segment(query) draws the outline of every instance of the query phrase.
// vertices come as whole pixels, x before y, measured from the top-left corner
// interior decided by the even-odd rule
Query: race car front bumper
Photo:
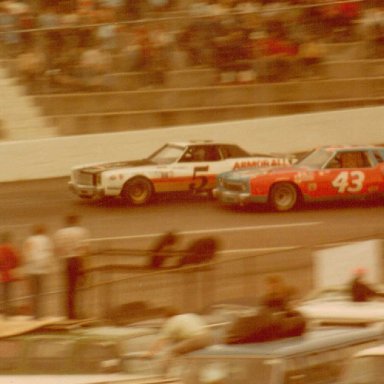
[[[244,206],[250,204],[266,204],[268,201],[268,196],[260,195],[253,195],[248,192],[243,192],[224,190],[219,188],[215,188],[212,192],[213,197],[217,198],[222,204]]]
[[[72,183],[74,182],[69,182],[68,185],[71,192],[82,198],[95,198],[97,199],[102,198],[106,195],[103,188],[90,185],[79,185]]]
[[[218,199],[221,203],[226,204],[241,205],[245,205],[250,202],[251,197],[250,193],[242,192],[237,192],[219,189],[220,188],[215,188],[212,192],[213,196]]]

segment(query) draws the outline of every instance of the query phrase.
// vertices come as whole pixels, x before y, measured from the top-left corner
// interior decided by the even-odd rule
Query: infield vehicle
[[[266,342],[230,345],[224,344],[217,344],[198,351],[193,352],[180,359],[179,364],[173,368],[184,384],[228,383],[235,384],[251,384],[255,383],[272,384],[323,384],[334,383],[339,377],[344,366],[350,357],[359,350],[379,345],[382,341],[383,329],[382,324],[376,324],[368,327],[346,327],[340,326],[309,329],[301,336],[282,339]]]
[[[336,383],[339,384],[384,384],[384,345],[380,345],[375,347],[365,349],[358,352],[349,360],[341,376],[341,380]]]
[[[69,187],[76,195],[82,198],[94,198],[113,197],[120,198],[133,205],[142,205],[148,203],[154,195],[162,193],[185,192],[193,194],[200,193],[210,193],[216,184],[216,176],[221,172],[249,167],[270,166],[289,164],[290,159],[284,156],[279,156],[256,154],[252,155],[237,145],[206,141],[169,142],[143,160],[117,162],[76,166],[71,171]]]
[[[318,322],[330,323],[367,324],[377,322],[384,322],[384,300],[381,298],[374,299],[364,302],[353,302],[351,292],[349,285],[341,285],[339,286],[327,287],[315,291],[295,306],[308,320]],[[375,289],[383,295],[383,285],[374,285]]]
[[[294,208],[299,202],[322,201],[332,201],[352,199],[363,199],[376,196],[383,199],[384,193],[384,147],[368,146],[323,146],[312,151],[303,159],[292,165],[272,168],[267,167],[228,171],[218,176],[217,185],[212,193],[224,204],[241,206],[252,203],[269,204],[271,208],[277,211],[288,211]]]

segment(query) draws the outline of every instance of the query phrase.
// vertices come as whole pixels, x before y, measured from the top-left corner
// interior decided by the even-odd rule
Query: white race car
[[[185,192],[195,193],[206,192],[210,193],[215,186],[217,175],[223,172],[248,167],[283,165],[291,164],[289,157],[268,155],[252,155],[235,144],[227,144],[208,141],[170,142],[145,159],[139,160],[77,166],[72,169],[69,187],[78,197],[87,198],[118,197],[134,205],[142,205],[147,203],[156,193]]]

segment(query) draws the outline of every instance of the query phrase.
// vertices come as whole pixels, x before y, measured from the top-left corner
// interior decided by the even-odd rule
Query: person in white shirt
[[[65,265],[66,283],[66,305],[67,317],[70,319],[75,319],[78,315],[76,307],[76,298],[77,288],[79,281],[83,276],[83,259],[89,252],[89,241],[90,235],[89,230],[79,225],[80,219],[77,215],[68,215],[65,219],[65,227],[60,229],[55,233],[54,238],[55,248],[57,256],[63,259]]]
[[[42,225],[35,225],[32,230],[32,235],[26,239],[23,245],[23,253],[25,265],[24,269],[26,274],[29,276],[31,283],[33,312],[35,318],[40,318],[42,315],[42,308],[41,297],[43,289],[44,279],[53,271],[54,265],[54,249],[53,242],[47,234],[46,226]]]
[[[162,374],[166,375],[174,358],[187,353],[204,348],[213,343],[213,337],[206,322],[200,315],[193,313],[178,313],[178,311],[173,308],[167,308],[166,313],[167,318],[160,332],[159,337],[152,345],[148,352],[148,357],[152,357],[162,349],[168,346],[168,348],[163,361]]]

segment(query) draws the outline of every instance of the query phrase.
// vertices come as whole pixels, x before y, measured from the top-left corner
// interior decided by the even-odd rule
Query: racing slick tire
[[[152,184],[149,180],[144,177],[135,177],[125,183],[123,188],[121,192],[121,198],[126,202],[132,205],[136,205],[137,206],[146,204],[150,201],[153,196],[153,188]]]
[[[299,199],[299,195],[297,190],[295,186],[291,183],[287,182],[280,182],[274,185],[273,185],[270,191],[269,198],[270,207],[276,211],[288,211],[294,208],[297,204]]]

